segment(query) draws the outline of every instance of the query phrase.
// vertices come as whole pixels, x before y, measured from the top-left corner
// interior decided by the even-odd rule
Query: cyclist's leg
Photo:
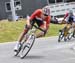
[[[66,29],[65,31],[65,35],[66,37],[68,32],[72,26],[73,18],[71,15],[68,19]]]
[[[14,51],[17,51],[19,48],[23,39],[25,35],[28,31],[29,30],[29,26],[27,25],[26,25],[23,31],[19,37],[17,42],[14,48]],[[34,21],[31,21],[30,23],[31,25],[34,24]]]
[[[72,28],[73,26],[73,38],[75,34],[75,15],[73,18]]]
[[[67,18],[66,19],[66,23],[67,23],[65,27],[64,27],[66,31],[70,31],[69,30],[72,24],[73,18],[69,17]]]
[[[48,30],[43,30],[45,31],[40,31],[40,32],[36,34],[36,38],[43,37],[44,37],[47,31]],[[41,27],[39,28],[43,29],[45,28]]]
[[[29,30],[31,28],[32,28],[34,23],[35,23],[35,19],[31,21],[30,20],[31,27],[29,29],[29,26],[26,24],[24,29],[19,38],[18,41],[21,42],[25,35]]]
[[[69,23],[67,23],[64,28],[64,36],[66,37],[70,28],[71,28],[71,24]]]
[[[73,16],[73,21],[72,25],[73,25],[75,31],[75,16]]]
[[[63,31],[66,29],[68,21],[69,18],[67,18],[66,17],[64,26],[62,30]]]
[[[73,30],[74,32],[72,33],[75,33],[75,22],[72,23]]]
[[[21,41],[22,41],[25,35],[28,31],[28,30],[29,29],[25,28],[22,33],[21,33],[15,46],[14,51],[17,51],[21,45]]]
[[[36,38],[42,37],[45,36],[45,35],[47,31],[48,30],[44,28],[44,23],[41,21],[40,23],[38,20],[37,25],[43,30],[45,31],[40,31],[40,32],[36,34]],[[47,27],[46,26],[46,28],[47,28]]]
[[[66,37],[68,29],[67,31],[67,28],[68,24],[65,24],[65,27],[63,28],[64,34],[65,38]]]
[[[27,28],[25,28],[21,34],[18,39],[18,42],[21,42],[25,35],[27,33],[29,29]]]

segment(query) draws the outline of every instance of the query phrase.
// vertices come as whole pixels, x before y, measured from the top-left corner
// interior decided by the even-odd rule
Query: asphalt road
[[[19,54],[18,57],[15,57],[14,54],[13,49],[15,45],[16,42],[8,43],[1,43],[0,46],[0,63],[75,63],[75,50],[71,49],[74,45],[75,47],[75,42],[74,44],[75,40],[75,39],[71,39],[71,40],[66,42],[62,41],[63,42],[59,43],[58,44],[57,37],[51,37],[47,38],[43,38],[37,39],[36,40],[31,50],[27,56],[23,59],[20,59]]]

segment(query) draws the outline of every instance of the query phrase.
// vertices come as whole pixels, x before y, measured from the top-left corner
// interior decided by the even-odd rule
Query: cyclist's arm
[[[60,24],[63,24],[67,22],[65,20],[68,15],[68,13],[66,13]]]
[[[36,16],[38,16],[41,12],[41,10],[39,9],[37,9],[30,17],[31,22]]]
[[[65,20],[65,19],[68,15],[68,13],[66,13],[63,20]]]
[[[48,29],[51,21],[51,16],[48,16],[48,18],[46,24],[47,29]]]
[[[44,29],[46,29],[46,21],[44,21]]]
[[[31,21],[40,13],[39,9],[35,11],[34,11],[30,17],[31,18],[27,19],[27,25],[31,26],[30,25],[30,21]]]
[[[44,25],[43,26],[43,30],[48,30],[49,26],[50,23],[48,23],[45,21],[43,21]]]

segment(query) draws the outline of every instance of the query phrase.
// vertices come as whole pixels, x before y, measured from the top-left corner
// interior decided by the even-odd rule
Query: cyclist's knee
[[[29,30],[31,27],[26,24],[25,27],[25,29]]]
[[[68,31],[68,28],[66,27],[65,26],[63,31],[65,32]]]
[[[72,25],[75,29],[75,21]]]
[[[24,34],[27,33],[30,28],[28,25],[25,25],[24,31],[23,32]]]
[[[68,28],[66,27],[65,26],[63,30],[66,30]]]
[[[71,24],[69,24],[63,28],[66,30],[71,28]]]

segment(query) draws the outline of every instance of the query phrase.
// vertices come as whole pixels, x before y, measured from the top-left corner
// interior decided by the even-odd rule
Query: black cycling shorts
[[[37,20],[36,18],[34,19],[31,21],[30,22],[31,26],[32,24],[32,28],[35,23],[39,26],[37,27],[39,27],[44,24],[43,21],[39,20]],[[25,27],[27,28],[27,24]]]

